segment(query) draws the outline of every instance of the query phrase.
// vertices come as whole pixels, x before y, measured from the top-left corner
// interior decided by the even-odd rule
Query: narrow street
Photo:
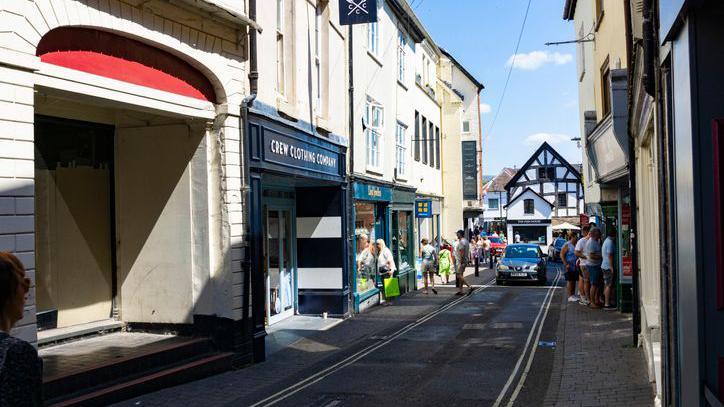
[[[395,404],[400,405],[510,405],[540,405],[547,390],[553,357],[553,347],[539,347],[539,341],[554,341],[562,286],[558,264],[550,264],[548,274],[548,283],[544,286],[495,286],[492,270],[483,270],[478,278],[470,276],[477,286],[472,296],[454,297],[454,287],[442,287],[438,296],[426,295],[421,291],[401,298],[395,306],[379,308],[346,321],[329,330],[291,345],[288,349],[277,352],[264,363],[130,400],[123,405],[147,406],[176,405],[180,402],[190,405],[244,405],[319,406]],[[372,324],[382,329],[370,329]]]

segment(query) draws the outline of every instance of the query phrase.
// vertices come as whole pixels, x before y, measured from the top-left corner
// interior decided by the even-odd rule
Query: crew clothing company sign
[[[361,24],[375,22],[377,21],[377,0],[339,0],[340,25],[344,25]]]
[[[288,166],[325,173],[333,175],[339,175],[339,157],[337,153],[321,148],[321,147],[279,134],[274,134],[266,133],[270,135],[266,138],[265,149],[265,160]]]

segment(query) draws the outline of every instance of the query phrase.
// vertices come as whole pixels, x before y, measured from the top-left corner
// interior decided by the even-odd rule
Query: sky
[[[579,137],[578,100],[575,45],[545,46],[544,42],[571,40],[574,36],[573,23],[562,20],[564,0],[533,0],[505,95],[501,106],[501,96],[525,13],[528,0],[407,0],[436,43],[447,50],[474,76],[486,87],[481,93],[481,103],[483,135],[483,174],[495,175],[504,167],[521,167],[543,141],[547,141],[572,164],[582,162],[582,152],[571,138]],[[500,105],[500,111],[491,131],[491,123]]]

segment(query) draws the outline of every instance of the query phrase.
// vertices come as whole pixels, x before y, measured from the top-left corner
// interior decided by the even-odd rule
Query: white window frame
[[[461,122],[461,131],[463,134],[467,134],[470,133],[470,120],[466,119],[463,119]],[[467,130],[465,129],[465,125],[467,122]]]
[[[322,67],[321,63],[322,57],[322,36],[323,12],[324,10],[318,2],[315,12],[315,27],[314,50],[314,61],[315,75],[314,79],[316,84],[315,89],[316,94],[315,97],[315,109],[317,115],[321,115],[322,105]]]
[[[366,151],[366,165],[368,170],[378,173],[382,173],[382,160],[383,154],[382,147],[382,143],[384,124],[384,107],[379,103],[368,97],[366,102],[364,119],[365,129]]]
[[[398,81],[404,84],[406,83],[406,52],[407,40],[405,34],[402,30],[398,30]]]
[[[368,23],[367,27],[368,29],[367,44],[367,48],[370,53],[378,57],[380,56],[380,27],[379,22],[374,22],[372,23]]]
[[[423,86],[428,84],[429,82],[429,73],[427,68],[429,65],[428,59],[427,55],[423,53],[422,58],[422,84]]]
[[[397,178],[406,179],[407,167],[408,147],[406,129],[407,131],[407,126],[403,123],[398,121],[396,125],[396,158]]]
[[[277,5],[276,28],[276,90],[279,95],[284,96],[286,91],[286,75],[285,62],[286,54],[285,50],[284,25],[285,19],[284,17],[285,9],[284,5],[286,0],[277,0],[276,5]]]

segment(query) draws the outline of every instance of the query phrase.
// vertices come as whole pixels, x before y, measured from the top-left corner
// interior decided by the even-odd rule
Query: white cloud
[[[557,65],[565,64],[572,61],[572,54],[562,54],[558,52],[538,51],[532,51],[528,53],[522,53],[511,55],[506,63],[506,67],[513,65],[513,68],[527,70],[537,70],[545,64],[551,63]]]
[[[481,102],[480,105],[480,113],[483,114],[490,113],[492,109],[490,104],[484,103]]]
[[[556,144],[567,141],[570,141],[570,137],[564,134],[548,133],[540,132],[542,133],[535,133],[530,135],[525,138],[525,143],[529,145],[538,145],[544,142],[548,142],[550,144]]]

